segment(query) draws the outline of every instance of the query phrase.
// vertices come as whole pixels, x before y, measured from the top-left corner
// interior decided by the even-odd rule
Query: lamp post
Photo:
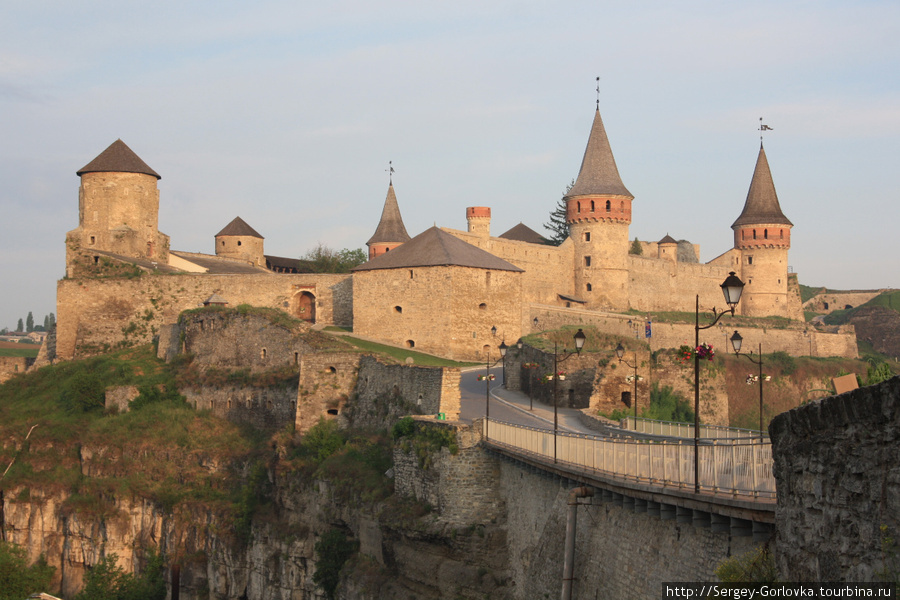
[[[500,358],[492,363],[490,359],[490,350],[486,350],[486,372],[484,377],[486,388],[486,412],[483,435],[483,439],[487,438],[488,423],[489,419],[490,393],[490,380],[491,382],[490,368],[504,359],[508,348],[503,340],[499,346]],[[496,329],[492,328],[492,332]]]
[[[554,342],[554,371],[553,376],[554,388],[553,392],[554,412],[554,463],[557,463],[557,446],[558,424],[558,396],[559,364],[575,355],[564,348],[563,351],[564,356],[560,360],[557,342]],[[574,337],[574,341],[576,350],[575,354],[580,354],[586,340],[586,336],[583,331],[580,327]]]
[[[759,343],[758,350],[758,360],[753,358],[752,350],[749,354],[742,354],[740,351],[742,344],[742,337],[736,330],[730,339],[733,348],[736,355],[744,356],[759,367],[758,379],[759,385],[759,430],[762,436],[763,431],[763,406],[763,385],[764,377],[762,368],[763,362],[761,350],[761,343]]]
[[[619,361],[634,369],[633,379],[634,381],[634,392],[632,401],[634,405],[635,431],[637,428],[637,388],[638,376],[637,369],[638,363],[636,351],[634,352],[635,356],[633,365],[624,360],[623,358],[625,350],[621,343],[616,346],[615,352]]]
[[[695,322],[694,369],[694,410],[695,414],[694,431],[694,465],[695,493],[699,493],[700,489],[699,476],[699,457],[698,453],[699,441],[699,355],[696,349],[700,347],[699,336],[699,330],[712,328],[728,311],[733,315],[741,296],[744,284],[732,270],[720,286],[729,309],[718,313],[715,308],[712,309],[713,321],[708,325],[701,327],[699,323],[699,294],[696,295]]]

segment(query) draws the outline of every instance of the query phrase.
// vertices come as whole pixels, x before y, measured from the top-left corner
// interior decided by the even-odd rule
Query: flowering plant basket
[[[567,374],[564,372],[559,372],[555,375],[561,380],[565,380]]]
[[[697,346],[695,350],[697,355],[700,359],[712,360],[715,356],[715,352],[713,346],[709,344],[703,343],[699,346]]]
[[[477,378],[478,381],[491,381],[495,380],[495,376],[492,374],[488,375],[479,375]]]
[[[677,358],[681,363],[686,363],[692,360],[694,352],[691,346],[685,345],[681,345],[677,351]]]
[[[544,382],[549,382],[553,380],[554,379],[554,375],[552,374],[547,374],[543,376],[541,381]]]
[[[632,382],[635,380],[635,376],[633,374],[631,375],[626,376],[626,381],[628,382]],[[642,381],[644,380],[643,376],[639,375],[638,374],[637,379],[638,381]]]
[[[760,380],[759,376],[757,375],[748,374],[746,381],[746,385],[751,385],[756,382]],[[763,381],[771,381],[771,375],[763,375]]]

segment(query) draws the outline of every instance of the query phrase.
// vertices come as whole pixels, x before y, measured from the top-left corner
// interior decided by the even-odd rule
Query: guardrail
[[[635,420],[631,415],[621,420],[622,429],[648,434],[672,437],[688,438],[693,439],[694,435],[694,425],[688,423],[663,421],[639,418]],[[756,430],[710,425],[701,425],[699,429],[699,437],[703,439],[714,439],[763,438],[768,439],[768,434]]]
[[[557,463],[637,482],[694,491],[694,445],[692,440],[640,440],[604,437],[560,431],[556,440],[556,455]],[[775,482],[772,470],[771,444],[767,440],[739,438],[730,440],[704,439],[698,444],[700,491],[705,492],[722,493],[754,499],[775,499]],[[491,419],[488,434],[488,441],[531,455],[554,460],[554,435],[552,430],[516,425]]]

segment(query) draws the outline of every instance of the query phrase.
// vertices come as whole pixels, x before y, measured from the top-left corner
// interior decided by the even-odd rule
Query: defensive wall
[[[790,324],[781,329],[777,326],[760,328],[730,325],[727,316],[714,328],[700,332],[700,341],[709,343],[720,349],[731,351],[730,339],[735,329],[740,331],[745,349],[754,349],[760,342],[764,353],[783,351],[794,356],[804,356],[857,358],[856,334],[852,325],[847,325],[828,331],[821,331],[805,323]],[[645,320],[642,315],[627,315],[545,305],[531,305],[528,321],[538,318],[540,330],[554,329],[567,325],[592,325],[602,331],[628,337],[637,337],[648,342],[652,351],[663,348],[677,348],[684,344],[693,345],[695,332],[693,323],[668,323],[652,322],[652,335],[649,339],[644,337]],[[709,307],[705,308],[701,302],[700,326],[711,321]],[[696,301],[692,299],[690,305],[685,307],[685,312],[692,311]],[[724,299],[720,297],[721,301],[714,303],[720,311],[724,305]]]
[[[826,290],[817,294],[813,297],[806,301],[803,305],[804,310],[823,313],[830,313],[834,311],[849,308],[854,308],[866,303],[881,294],[884,290],[867,290],[851,291],[831,292]]]
[[[81,357],[120,347],[148,343],[165,327],[175,323],[182,311],[198,307],[214,293],[222,297],[233,307],[243,304],[280,309],[289,312],[299,294],[312,293],[316,300],[316,322],[352,327],[353,313],[352,282],[350,275],[261,273],[252,275],[168,274],[147,274],[134,278],[82,279],[65,279],[58,282],[56,356],[62,359]]]
[[[562,581],[567,506],[571,488],[581,484],[505,459],[477,444],[481,434],[481,421],[470,426],[419,419],[420,427],[455,427],[459,451],[454,454],[446,446],[424,461],[398,443],[394,456],[396,492],[431,504],[438,520],[451,526],[468,525],[491,536],[498,527],[505,537],[504,557],[512,587],[511,597],[523,600],[558,597]],[[572,598],[587,599],[602,598],[639,599],[658,597],[663,581],[716,581],[715,568],[728,557],[743,554],[759,547],[752,536],[713,531],[708,521],[695,525],[636,511],[634,503],[617,502],[598,490],[593,497],[579,500],[575,541],[575,579]]]
[[[34,363],[36,359],[32,357],[0,357],[0,383],[5,382],[17,373],[23,373]]]
[[[900,537],[900,376],[887,381],[810,403],[776,416],[769,428],[773,446],[774,472],[778,492],[776,516],[777,545],[776,560],[781,577],[789,581],[896,581],[900,570],[900,553],[897,541]]]

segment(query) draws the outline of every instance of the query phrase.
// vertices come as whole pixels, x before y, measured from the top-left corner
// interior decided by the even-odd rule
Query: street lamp
[[[508,348],[503,340],[499,346],[500,358],[492,363],[490,359],[490,351],[489,346],[486,351],[486,372],[484,377],[486,388],[486,413],[484,426],[483,439],[487,439],[487,433],[489,417],[490,383],[491,379],[490,368],[504,359]]]
[[[560,360],[559,356],[558,345],[554,341],[554,371],[553,375],[554,387],[553,393],[554,409],[554,463],[557,463],[557,445],[558,423],[558,388],[559,372],[558,368],[559,364],[575,355],[564,348],[563,351],[564,356]],[[576,350],[576,354],[580,354],[586,340],[586,336],[583,332],[583,330],[579,328],[577,333],[573,336]]]
[[[736,330],[730,339],[733,348],[736,355],[744,356],[753,363],[759,366],[758,383],[759,381],[759,429],[762,436],[763,430],[763,382],[765,378],[762,371],[763,362],[761,350],[761,343],[759,343],[758,350],[758,360],[753,358],[753,351],[748,354],[742,354],[740,351],[742,344],[742,338]]]
[[[634,369],[633,379],[634,381],[634,392],[632,401],[634,405],[635,430],[637,430],[637,386],[638,378],[637,369],[638,363],[636,351],[634,352],[635,356],[633,365],[624,360],[623,358],[625,350],[620,342],[616,347],[615,352],[619,361]]]
[[[701,327],[699,323],[699,293],[696,297],[695,320],[694,369],[694,410],[695,414],[694,433],[694,467],[695,493],[699,493],[699,459],[698,455],[699,437],[699,355],[696,349],[700,347],[699,338],[699,330],[712,328],[728,311],[733,315],[741,296],[744,284],[732,270],[720,286],[729,309],[718,313],[715,308],[712,309],[713,321],[708,325]]]

